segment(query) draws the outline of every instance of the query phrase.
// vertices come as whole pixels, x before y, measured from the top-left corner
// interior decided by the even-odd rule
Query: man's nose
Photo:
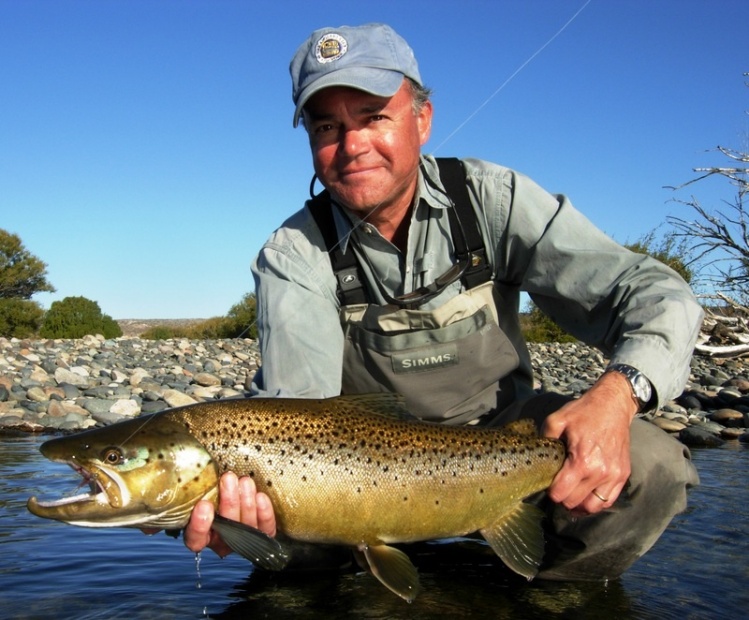
[[[358,128],[349,128],[341,130],[341,135],[339,140],[341,152],[350,157],[354,157],[365,151],[368,147],[368,140],[365,131]]]

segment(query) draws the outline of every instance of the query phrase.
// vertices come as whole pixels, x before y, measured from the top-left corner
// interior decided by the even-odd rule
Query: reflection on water
[[[443,617],[639,619],[745,617],[749,599],[746,586],[749,575],[749,449],[735,444],[727,448],[695,451],[694,456],[703,484],[691,494],[689,511],[677,517],[653,550],[641,560],[620,580],[605,585],[528,582],[508,571],[487,547],[476,543],[412,545],[406,549],[420,570],[423,591],[411,606],[362,572],[285,574],[254,572],[250,563],[233,555],[222,561],[211,553],[202,554],[199,574],[194,556],[183,544],[162,534],[147,538],[138,531],[122,529],[100,530],[73,527],[34,517],[24,509],[28,496],[57,497],[62,490],[75,490],[76,478],[67,467],[49,463],[37,453],[42,438],[30,436],[0,437],[0,617],[16,619],[207,618],[407,618],[411,620]]]

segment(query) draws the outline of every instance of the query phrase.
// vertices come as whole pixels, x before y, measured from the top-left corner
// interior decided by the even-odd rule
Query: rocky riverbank
[[[0,338],[0,429],[36,432],[75,431],[187,404],[223,398],[243,397],[247,394],[261,359],[256,342],[248,339],[147,341],[133,336],[109,340],[91,336],[82,339],[45,341]],[[692,373],[682,395],[646,418],[690,445],[716,446],[734,440],[749,443],[749,367],[741,360],[717,360],[696,356],[692,359]],[[606,366],[606,360],[599,352],[581,344],[533,344],[531,350],[539,390],[578,394],[588,388]]]

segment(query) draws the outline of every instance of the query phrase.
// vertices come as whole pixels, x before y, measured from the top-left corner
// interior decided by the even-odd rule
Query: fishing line
[[[458,133],[492,101],[516,77],[537,57],[561,35],[580,15],[593,0],[585,0],[578,10],[547,40],[522,63],[518,67],[505,81],[480,104],[450,133],[431,151],[432,155],[438,151]],[[367,222],[368,218],[374,214],[382,207],[382,203],[375,207],[358,222],[352,224],[352,229],[331,248],[328,253],[335,249],[348,240],[355,230]],[[243,337],[257,322],[256,318],[238,337]]]
[[[568,20],[559,30],[540,47],[525,61],[489,96],[432,151],[432,154],[436,152],[466,125],[522,71],[554,41],[558,37],[570,26],[593,0],[587,0]]]

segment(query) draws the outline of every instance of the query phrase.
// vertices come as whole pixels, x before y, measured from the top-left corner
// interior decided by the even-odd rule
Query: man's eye
[[[317,134],[325,133],[326,132],[332,130],[333,127],[332,124],[326,124],[322,125],[318,125],[315,129],[314,132]]]

